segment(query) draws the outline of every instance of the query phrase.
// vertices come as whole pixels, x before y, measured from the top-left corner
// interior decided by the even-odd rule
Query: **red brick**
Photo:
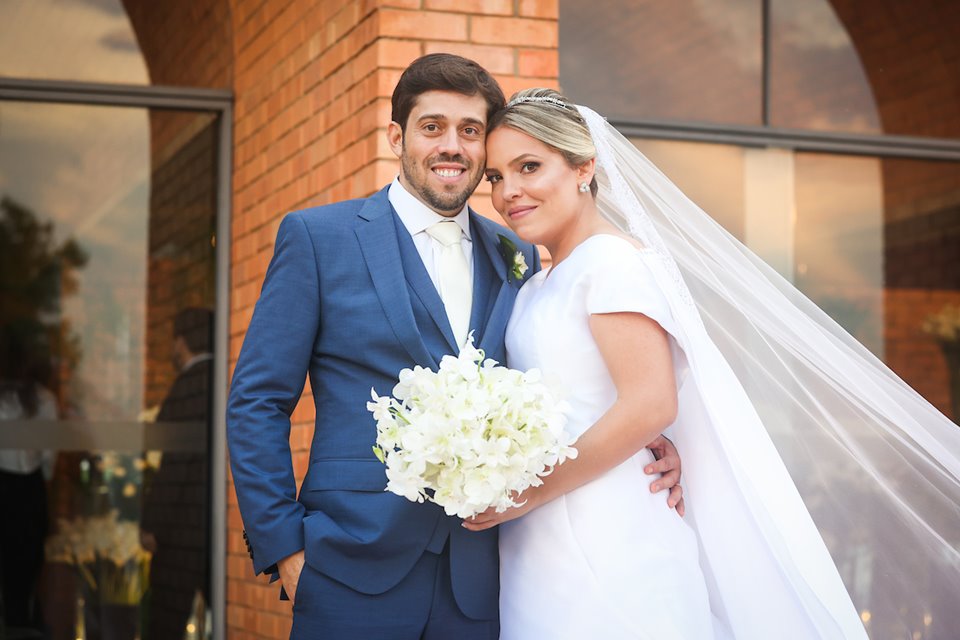
[[[379,7],[384,8],[388,7],[408,9],[420,9],[422,6],[422,0],[375,0],[375,4]]]
[[[559,0],[519,0],[518,13],[520,16],[550,19],[558,19],[559,9]]]
[[[514,0],[424,0],[423,8],[427,10],[433,10],[457,12],[478,15],[514,15]]]
[[[557,77],[559,74],[559,59],[557,49],[520,49],[518,52],[518,58],[517,73],[521,76],[546,77]]]
[[[429,42],[424,45],[424,53],[450,53],[458,55],[474,60],[492,73],[513,74],[516,70],[516,57],[514,48],[500,46],[445,42]]]
[[[521,18],[481,17],[474,16],[471,20],[470,38],[472,42],[492,44],[527,46],[536,45],[544,47],[556,47],[558,40],[558,26],[556,21]]]
[[[424,54],[422,43],[418,41],[402,40],[387,38],[380,38],[376,41],[377,61],[378,67],[389,68],[405,68],[414,60]]]
[[[539,78],[531,77],[503,76],[497,75],[496,78],[500,84],[504,93],[508,98],[516,92],[522,89],[537,87],[541,87],[559,89],[559,85],[556,78]]]
[[[448,41],[462,41],[467,39],[467,16],[462,14],[435,12],[411,11],[405,11],[390,9],[383,9],[378,12],[380,28],[379,33],[383,36]]]

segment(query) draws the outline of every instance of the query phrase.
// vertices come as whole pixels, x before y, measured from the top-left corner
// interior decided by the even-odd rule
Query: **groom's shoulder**
[[[373,197],[351,199],[323,205],[306,208],[290,212],[288,216],[299,218],[309,226],[334,226],[352,221],[356,216]]]
[[[285,217],[299,220],[310,230],[316,229],[325,233],[329,233],[340,229],[347,230],[352,229],[357,215],[367,206],[390,206],[382,191],[367,197],[344,200],[328,204],[305,208],[288,213]]]

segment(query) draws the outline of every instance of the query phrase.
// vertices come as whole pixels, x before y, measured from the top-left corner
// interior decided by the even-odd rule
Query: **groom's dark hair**
[[[420,95],[429,91],[449,91],[468,96],[481,95],[487,103],[487,121],[489,122],[494,113],[505,105],[505,97],[498,83],[484,68],[474,61],[453,54],[437,53],[422,56],[409,65],[400,78],[392,96],[392,120],[400,125],[401,130],[405,132],[408,118]]]

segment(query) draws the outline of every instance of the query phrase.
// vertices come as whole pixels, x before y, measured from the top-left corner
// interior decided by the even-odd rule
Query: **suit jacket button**
[[[249,555],[252,561],[254,556],[253,549],[246,531],[243,529],[242,535]]]

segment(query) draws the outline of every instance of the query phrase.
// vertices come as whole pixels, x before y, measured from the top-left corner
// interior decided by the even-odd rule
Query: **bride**
[[[546,88],[518,92],[487,126],[487,174],[495,207],[522,239],[548,247],[553,267],[534,275],[520,290],[507,332],[508,365],[517,369],[539,368],[559,386],[572,406],[568,425],[578,437],[579,457],[558,466],[542,485],[524,492],[522,506],[499,514],[490,510],[463,524],[473,531],[500,526],[502,639],[715,638],[867,638],[868,609],[859,613],[767,430],[788,432],[815,449],[814,460],[863,476],[871,486],[869,507],[887,517],[891,540],[872,550],[903,555],[906,545],[932,568],[923,574],[936,588],[955,595],[960,584],[960,557],[954,545],[960,492],[960,436],[952,425],[796,291],[718,227],[597,114]],[[666,429],[684,457],[686,517],[668,509],[664,495],[639,491],[650,455],[644,446]],[[935,629],[923,589],[895,573],[873,579],[874,602],[925,607],[924,631]],[[841,496],[816,510],[821,528],[848,524],[854,496]],[[885,476],[892,459],[910,469]],[[790,466],[795,475],[805,471],[802,460]]]

